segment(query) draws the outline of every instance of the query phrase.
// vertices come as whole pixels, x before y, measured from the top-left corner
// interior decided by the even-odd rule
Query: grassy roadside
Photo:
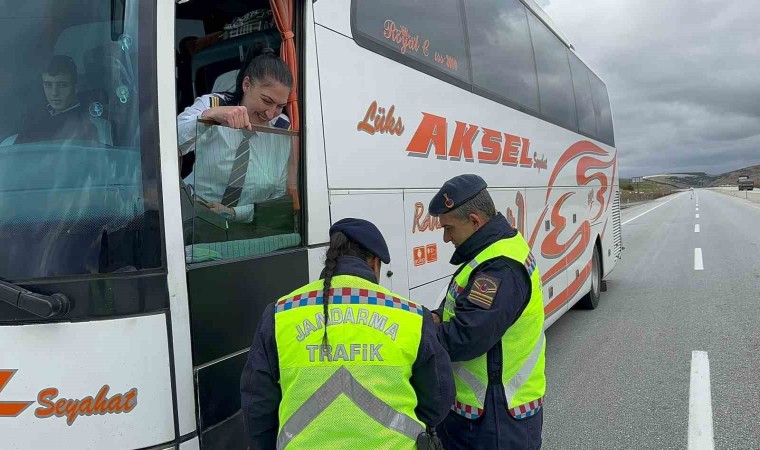
[[[631,183],[629,179],[620,179],[621,198],[621,203],[625,204],[629,203],[656,199],[670,194],[677,191],[675,187],[665,184],[645,180],[639,183]]]

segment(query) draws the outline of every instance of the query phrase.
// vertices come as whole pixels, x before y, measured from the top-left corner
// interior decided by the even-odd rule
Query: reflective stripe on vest
[[[544,362],[545,346],[543,328],[543,300],[540,276],[536,261],[523,237],[519,233],[514,237],[498,241],[485,249],[460,269],[453,279],[447,292],[443,321],[448,321],[455,316],[456,298],[462,293],[469,282],[473,271],[486,261],[500,257],[506,257],[523,264],[531,280],[531,296],[527,306],[521,315],[502,337],[502,351],[505,356],[502,371],[502,381],[509,411],[514,418],[524,418],[532,416],[540,410],[545,389]],[[454,373],[457,390],[456,400],[450,409],[467,418],[476,419],[483,414],[486,389],[488,382],[487,357],[486,353],[472,360],[455,363]]]
[[[423,431],[423,427],[417,422],[405,415],[396,411],[361,385],[350,373],[347,369],[341,367],[303,404],[299,408],[282,427],[277,439],[277,449],[283,449],[296,437],[340,395],[344,394],[369,416],[382,425],[398,432],[413,440]]]
[[[357,277],[343,275],[332,278],[327,325],[327,346],[322,345],[325,322],[322,299],[323,281],[314,282],[278,300],[275,305],[275,331],[282,395],[279,411],[280,426],[276,448],[320,449],[325,448],[387,448],[414,449],[417,436],[425,426],[416,416],[417,396],[409,381],[422,336],[423,307],[394,294],[380,286]]]

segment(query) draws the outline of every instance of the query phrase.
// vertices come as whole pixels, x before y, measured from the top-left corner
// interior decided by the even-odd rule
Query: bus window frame
[[[461,8],[465,32],[466,57],[469,58],[469,82],[463,81],[446,73],[407,57],[389,47],[378,43],[357,27],[356,12],[356,0],[351,0],[350,15],[351,37],[356,44],[372,52],[390,59],[411,68],[486,99],[490,100],[554,125],[613,147],[615,146],[614,129],[614,116],[613,120],[613,135],[611,141],[606,141],[597,136],[593,136],[580,132],[578,125],[572,128],[541,113],[474,84],[472,80],[472,62],[470,56],[470,48],[467,33],[466,15],[464,11],[464,2],[459,0]],[[534,18],[546,26],[549,30],[562,44],[566,49],[573,50],[557,34],[552,27],[543,20],[539,15],[523,4],[528,14],[532,14]],[[607,91],[609,99],[609,92],[603,80],[581,60],[588,70],[599,78]],[[609,110],[613,111],[610,103]],[[533,51],[535,60],[535,48]]]
[[[307,128],[305,99],[308,87],[301,81],[305,79],[305,59],[304,38],[305,24],[303,23],[304,7],[300,2],[296,2],[293,21],[293,28],[296,51],[296,57],[298,62],[296,78],[299,82],[297,88],[299,115],[301,119],[298,131],[272,127],[252,126],[252,131],[257,131],[265,133],[285,135],[297,138],[298,156],[297,192],[300,205],[298,223],[301,241],[298,246],[282,248],[268,253],[219,260],[195,262],[186,262],[186,269],[188,273],[194,270],[217,266],[244,262],[308,249],[308,202],[306,160],[305,156]],[[216,126],[223,126],[222,124],[212,119],[198,117],[197,122],[205,125]]]
[[[296,131],[283,129],[274,127],[267,127],[255,125],[252,125],[250,130],[245,129],[250,132],[259,132],[271,134],[276,134],[285,135],[293,137],[300,137],[300,133]],[[220,123],[212,119],[204,118],[198,118],[197,121],[199,123],[210,126],[225,126]]]
[[[68,315],[51,319],[42,319],[24,311],[0,308],[0,325],[9,324],[17,325],[38,323],[79,322],[98,320],[107,320],[160,313],[169,311],[169,297],[166,282],[167,266],[164,213],[159,145],[157,90],[158,84],[156,73],[157,6],[155,2],[140,0],[138,8],[138,60],[137,77],[139,89],[137,95],[139,111],[141,178],[143,185],[143,195],[148,192],[145,188],[155,186],[158,217],[157,237],[160,242],[159,266],[127,272],[88,273],[31,278],[20,280],[7,279],[18,285],[36,292],[49,295],[58,292],[68,295],[73,303]],[[91,300],[97,298],[99,293],[109,290],[126,292],[130,289],[140,293],[136,301],[143,305],[135,309],[117,303],[120,298],[131,301],[135,299],[126,294],[121,296],[111,294],[114,302],[111,313],[94,314],[87,308],[92,305],[82,300],[85,295]],[[117,290],[115,284],[125,286]],[[145,295],[145,291],[151,291],[151,295]]]

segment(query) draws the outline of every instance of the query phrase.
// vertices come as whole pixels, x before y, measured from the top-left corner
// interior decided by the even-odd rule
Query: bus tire
[[[601,294],[602,275],[601,272],[601,261],[598,246],[595,245],[592,258],[591,277],[591,287],[588,293],[578,301],[577,306],[580,309],[592,310],[597,308]]]

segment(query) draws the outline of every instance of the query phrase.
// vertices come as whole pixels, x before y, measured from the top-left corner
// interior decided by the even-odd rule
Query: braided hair
[[[323,344],[327,345],[327,329],[329,314],[328,306],[332,281],[337,265],[337,259],[341,256],[355,256],[365,261],[376,256],[361,245],[351,240],[343,232],[335,232],[331,237],[330,244],[326,253],[325,260],[323,298],[324,325]]]
[[[230,92],[224,93],[225,105],[239,105],[243,97],[243,82],[246,76],[249,77],[251,84],[268,85],[274,81],[282,84],[290,89],[292,89],[294,83],[293,76],[289,68],[285,63],[275,52],[272,48],[265,48],[260,44],[256,44],[250,47],[242,66],[243,68],[238,73],[234,92]]]

